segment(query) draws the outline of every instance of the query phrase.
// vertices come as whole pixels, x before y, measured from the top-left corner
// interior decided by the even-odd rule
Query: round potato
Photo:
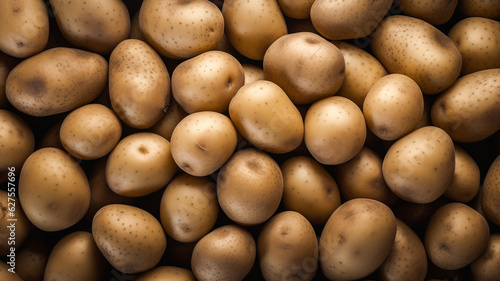
[[[486,174],[483,184],[482,189],[482,193],[481,206],[485,216],[495,224],[500,226],[500,156],[497,156],[493,162],[490,166]]]
[[[281,10],[285,16],[295,19],[306,19],[310,17],[310,9],[314,2],[314,0],[297,1],[293,0],[278,0],[278,4],[279,4]]]
[[[473,158],[462,147],[455,145],[455,167],[453,179],[443,195],[455,201],[464,203],[469,202],[475,198],[479,191],[481,178],[479,167]]]
[[[460,0],[458,4],[459,9],[462,14],[466,17],[483,17],[492,19],[496,20],[500,20],[500,2],[493,0]]]
[[[141,274],[134,279],[134,281],[158,281],[162,280],[175,281],[197,281],[193,274],[191,270],[179,267],[173,266],[158,266],[150,270]]]
[[[244,71],[245,79],[244,85],[249,84],[258,80],[263,80],[265,79],[265,75],[263,70],[262,67],[247,63],[243,63],[242,66]]]
[[[433,25],[439,25],[444,24],[450,20],[458,4],[458,0],[440,1],[427,0],[421,1],[402,0],[398,0],[399,6],[403,13],[409,16],[421,19]]]
[[[11,251],[11,247],[18,249],[22,246],[30,234],[32,227],[30,222],[26,216],[20,204],[18,204],[18,199],[15,195],[14,189],[8,187],[6,191],[0,189],[0,211],[1,209],[0,218],[0,256],[12,255]],[[9,185],[7,186],[11,187],[13,186]]]
[[[171,141],[171,137],[174,130],[177,125],[182,119],[188,115],[184,110],[175,100],[176,99],[171,99],[167,112],[164,115],[154,126],[150,128],[150,131],[159,135],[170,141]]]
[[[494,280],[500,276],[500,266],[499,268],[500,260],[500,233],[495,233],[490,235],[488,245],[481,255],[475,260],[470,264],[471,273],[474,280]]]

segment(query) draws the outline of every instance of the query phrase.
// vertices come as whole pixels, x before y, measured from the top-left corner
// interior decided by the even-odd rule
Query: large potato
[[[459,75],[462,64],[462,59],[459,51],[452,40],[435,27],[425,21],[412,17],[400,15],[394,15],[384,19],[372,35],[370,43],[371,48],[376,58],[382,63],[389,73],[394,73],[405,74],[414,80],[420,87],[424,94],[436,94],[441,92],[453,84]]]
[[[95,99],[105,88],[108,76],[108,63],[103,57],[97,54],[77,49],[64,47],[56,47],[44,51],[21,62],[10,72],[6,84],[6,94],[9,101],[13,106],[22,112],[37,117],[53,115],[69,111],[88,103]]]
[[[444,24],[450,20],[458,4],[458,0],[441,1],[429,0],[416,1],[408,0],[398,0],[397,2],[400,8],[404,14],[421,19],[433,25],[439,25]]]
[[[483,183],[482,192],[481,206],[484,213],[487,218],[500,227],[500,156],[497,156],[487,171],[486,176]]]
[[[470,264],[471,273],[474,280],[493,280],[498,279],[498,276],[500,276],[500,233],[495,233],[490,235],[490,237],[487,248],[483,252],[479,257]]]

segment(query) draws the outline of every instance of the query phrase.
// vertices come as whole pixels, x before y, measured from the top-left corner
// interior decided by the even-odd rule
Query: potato
[[[497,117],[500,110],[500,97],[498,88],[500,87],[500,68],[478,71],[465,76],[460,77],[448,90],[438,95],[431,108],[431,118],[434,125],[439,127],[446,131],[455,142],[476,142],[485,139],[500,130],[500,118]]]
[[[171,99],[167,112],[163,116],[154,126],[150,128],[150,131],[159,135],[170,141],[173,131],[177,125],[182,119],[188,115],[182,108],[175,100],[176,99]]]
[[[461,75],[466,75],[481,70],[495,68],[500,68],[500,52],[497,51],[500,47],[500,22],[491,19],[479,17],[469,17],[461,20],[453,26],[448,33],[448,37],[455,43],[462,57],[462,62]]]
[[[320,237],[319,244],[319,250],[320,264],[323,272],[326,277],[331,280],[351,280],[363,278],[375,271],[384,261],[391,251],[392,246],[395,240],[397,228],[396,224],[396,220],[391,209],[381,202],[372,199],[360,198],[347,201],[337,208],[326,223]]]
[[[455,160],[454,144],[450,137],[440,128],[433,126],[428,126],[416,130],[396,141],[388,150],[383,160],[382,169],[384,180],[392,191],[399,197],[407,201],[423,204],[432,202],[442,195],[451,183],[454,174]]]
[[[48,235],[43,235],[40,231],[34,235],[30,235],[23,245],[16,253],[16,273],[25,281],[42,281],[47,263],[53,244],[48,242]]]
[[[295,19],[306,19],[310,17],[310,9],[314,2],[314,0],[297,1],[291,0],[278,0],[278,4],[279,4],[281,10],[285,16]]]
[[[19,175],[18,194],[20,202],[29,220],[37,227],[42,230],[51,232],[65,229],[72,226],[82,219],[89,207],[90,201],[90,190],[87,178],[82,168],[77,161],[64,151],[51,147],[39,149],[32,153],[26,160]]]
[[[283,177],[280,168],[276,162],[271,156],[264,152],[253,148],[248,148],[235,152],[232,156],[221,168],[217,176],[217,196],[219,204],[226,215],[233,221],[241,225],[254,225],[262,223],[267,220],[275,213],[279,206],[283,193]]]
[[[93,160],[107,155],[116,145],[119,141],[122,133],[121,124],[119,119],[112,110],[103,105],[97,104],[88,104],[74,110],[65,117],[60,129],[60,139],[63,146],[70,154],[77,158],[85,160]]]
[[[264,80],[265,78],[264,72],[262,68],[262,67],[247,63],[243,63],[242,65],[244,72],[245,79],[244,80],[244,85],[249,84],[258,80]]]
[[[264,55],[263,62],[263,68],[266,80],[272,81],[283,89],[294,104],[308,104],[323,98],[334,95],[343,83],[345,75],[344,71],[345,65],[343,55],[337,47],[318,35],[310,32],[300,32],[282,36],[271,44]]]
[[[0,261],[0,276],[1,280],[12,281],[25,281],[16,273],[14,268],[14,272],[10,272],[11,266],[4,262],[5,261]]]
[[[480,188],[480,183],[481,177],[478,165],[468,152],[459,146],[455,145],[455,167],[453,179],[443,195],[455,201],[465,203],[469,202],[475,198]]]
[[[409,16],[421,19],[433,25],[441,25],[447,23],[451,19],[459,0],[439,1],[428,0],[420,1],[402,0],[398,0],[399,6],[403,13]]]
[[[95,244],[92,233],[84,231],[75,231],[65,236],[59,240],[52,250],[48,259],[44,275],[44,280],[58,281],[85,280],[105,280],[104,276],[107,270],[107,262]]]
[[[385,18],[371,36],[370,46],[376,58],[382,63],[389,73],[397,73],[406,75],[413,79],[419,86],[424,94],[436,94],[442,92],[453,84],[459,75],[462,64],[462,59],[458,49],[452,40],[435,27],[425,21],[412,17],[400,15],[396,15]]]
[[[483,252],[479,257],[470,264],[471,273],[474,280],[494,280],[500,276],[500,266],[499,268],[500,260],[500,233],[492,233],[490,237],[487,248]]]
[[[125,3],[119,0],[109,0],[104,2],[97,0],[75,1],[49,0],[58,26],[63,36],[71,43],[78,47],[94,52],[104,54],[108,54],[122,41],[128,38],[131,27],[131,22],[129,12]]]
[[[230,54],[220,51],[213,50],[206,52],[184,61],[175,68],[172,74],[172,94],[175,99],[188,114],[200,111],[214,111],[222,113],[228,109],[229,103],[241,86],[243,86],[245,77],[243,69],[239,61]]]
[[[459,0],[458,7],[461,13],[466,17],[483,17],[492,19],[496,20],[500,20],[500,3],[495,0]]]
[[[49,36],[49,16],[44,1],[40,0],[4,0],[2,3],[2,9],[0,9],[0,51],[14,57],[25,58],[32,56],[40,52],[46,47]]]
[[[253,60],[262,60],[267,49],[273,42],[282,36],[287,34],[287,26],[277,0],[255,0],[251,1],[239,0],[227,0],[223,2],[222,13],[224,18],[225,32],[232,46],[242,55]]]
[[[318,101],[312,104],[308,110],[304,119],[304,138],[305,144],[308,150],[316,160],[322,164],[331,165],[337,165],[346,162],[354,157],[362,148],[366,138],[366,126],[364,117],[362,112],[356,104],[345,97],[333,96]]]
[[[6,96],[5,89],[6,82],[9,74],[12,68],[10,61],[13,61],[12,57],[8,56],[5,54],[0,52],[0,109],[7,108],[10,106],[10,105]]]
[[[485,216],[495,224],[500,226],[500,156],[497,156],[488,169],[483,184],[482,189],[482,193],[481,206]]]
[[[289,280],[300,277],[300,280],[307,281],[313,280],[315,276],[318,266],[318,243],[314,229],[310,223],[304,216],[297,212],[293,211],[284,211],[273,216],[270,220],[266,222],[259,234],[257,242],[257,250],[259,263],[262,274],[266,281],[274,281]]]
[[[150,128],[161,119],[167,109],[171,97],[170,78],[168,70],[160,57],[151,46],[144,42],[136,39],[127,39],[119,44],[112,52],[109,61],[109,93],[112,106],[115,112],[124,123],[134,128],[143,129]]]
[[[335,95],[345,97],[353,101],[361,108],[368,92],[377,80],[388,74],[383,65],[371,54],[357,46],[343,41],[335,41],[331,42],[341,51],[345,61],[345,78],[340,88]]]
[[[141,274],[134,279],[134,281],[158,281],[162,280],[177,281],[196,281],[196,280],[191,270],[179,267],[171,266],[159,266]]]
[[[377,275],[382,281],[401,280],[424,280],[427,273],[427,256],[423,243],[414,231],[400,219],[396,218],[397,231],[391,252],[384,262],[377,270]]]
[[[254,263],[256,255],[256,245],[254,240],[250,233],[242,227],[235,225],[224,225],[212,231],[196,243],[191,261],[191,267],[196,279],[200,281],[217,280],[224,280],[241,281],[249,273]]]
[[[372,87],[366,96],[362,107],[368,129],[378,137],[383,140],[396,140],[413,131],[422,117],[424,109],[424,101],[422,93],[416,82],[408,76],[401,74],[389,74],[379,79]]]
[[[476,211],[463,203],[453,202],[440,207],[432,216],[427,224],[424,242],[427,254],[431,262],[440,268],[447,270],[455,270],[466,266],[478,258],[488,245],[490,234],[490,230],[486,219]]]
[[[123,196],[136,197],[144,196],[152,193],[164,187],[174,176],[177,170],[177,166],[172,158],[170,142],[160,136],[153,133],[145,132],[138,132],[121,139],[109,155],[105,169],[105,173],[106,181],[110,189],[116,193]]]
[[[97,54],[77,49],[64,47],[54,47],[24,60],[17,65],[9,74],[6,84],[6,94],[9,101],[15,108],[24,113],[38,117],[47,116],[70,111],[90,102],[99,96],[107,84],[108,64],[103,57]]]
[[[162,226],[167,234],[172,238],[178,241],[186,243],[198,241],[212,229],[218,217],[219,207],[216,196],[215,187],[215,183],[208,177],[197,177],[186,174],[180,174],[173,179],[167,186],[163,194],[160,205],[160,213]]]
[[[336,40],[352,39],[364,37],[372,33],[372,32],[382,20],[391,7],[392,1],[388,0],[381,0],[371,1],[367,0],[359,1],[340,1],[316,0],[313,4],[310,11],[310,16],[313,24],[320,34],[329,39]]]
[[[355,157],[348,161],[338,165],[332,166],[332,171],[343,200],[346,201],[356,198],[368,198],[377,200],[389,206],[393,206],[398,201],[398,197],[390,190],[384,180],[382,172],[382,157],[368,147],[364,146],[361,150]]]
[[[212,111],[201,111],[189,115],[180,121],[173,131],[171,139],[171,150],[173,159],[180,169],[191,175],[198,176],[207,176],[213,173],[221,167],[229,158],[235,149],[237,144],[237,133],[230,119],[224,115],[220,113]]]
[[[204,52],[215,48],[223,36],[224,30],[224,19],[221,12],[215,4],[205,0],[170,0],[166,1],[146,0],[143,1],[139,11],[139,26],[144,38],[158,52],[162,55],[174,59],[184,59],[193,57]]]
[[[341,203],[341,199],[338,186],[334,179],[322,165],[312,158],[308,156],[294,156],[284,161],[280,166],[284,182],[284,186],[282,202],[287,210],[295,211],[301,214],[306,218],[314,225],[324,225],[333,212]]]
[[[128,205],[120,204],[111,204],[103,207],[95,214],[92,225],[92,234],[96,244],[100,251],[115,269],[126,274],[134,274],[151,269],[158,264],[165,251],[167,242],[165,234],[160,223],[154,216],[140,208]]]
[[[19,249],[24,243],[30,234],[32,227],[21,206],[18,199],[15,195],[14,189],[8,187],[6,191],[0,189],[0,211],[1,209],[0,218],[0,256],[12,255],[12,248]],[[12,187],[12,184],[7,186]]]
[[[231,101],[229,105],[229,115],[236,128],[241,135],[255,146],[267,152],[280,154],[289,152],[297,148],[303,140],[304,128],[302,117],[299,111],[281,87],[271,81],[263,80],[259,80],[241,87]]]

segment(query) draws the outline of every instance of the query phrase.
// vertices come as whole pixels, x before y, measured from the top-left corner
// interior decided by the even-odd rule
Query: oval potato
[[[490,237],[487,248],[483,252],[479,257],[470,264],[471,273],[474,280],[495,280],[500,274],[500,267],[498,266],[500,263],[500,233],[492,233]]]
[[[455,167],[453,179],[443,195],[455,201],[465,203],[469,202],[475,198],[479,191],[481,180],[480,170],[476,162],[466,150],[455,144]]]
[[[481,17],[490,18],[496,20],[500,20],[500,2],[493,0],[460,0],[458,4],[460,11],[464,16],[469,17]]]
[[[441,25],[447,23],[451,18],[458,4],[458,0],[440,1],[426,0],[420,1],[402,0],[398,0],[399,7],[402,11],[406,15],[421,19],[433,25]]]

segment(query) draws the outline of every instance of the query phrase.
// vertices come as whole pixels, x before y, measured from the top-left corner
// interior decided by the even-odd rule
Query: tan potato
[[[278,4],[279,4],[281,10],[285,16],[296,19],[306,19],[310,17],[310,9],[314,2],[314,0],[297,1],[293,0],[278,0]]]
[[[0,51],[14,57],[25,58],[32,56],[40,52],[46,47],[49,37],[49,16],[44,2],[40,0],[6,0],[2,2],[2,9],[0,9]]]
[[[98,211],[94,217],[92,225],[92,234],[96,244],[100,251],[115,269],[126,274],[134,274],[146,271],[156,266],[159,262],[165,251],[167,242],[166,236],[160,223],[154,216],[140,208],[128,205],[118,204],[111,204],[103,207]]]
[[[9,101],[13,106],[22,112],[37,117],[47,116],[70,111],[90,102],[99,96],[106,86],[108,74],[108,63],[103,57],[97,54],[77,49],[62,47],[56,47],[44,51],[21,62],[10,72],[6,84],[6,94]]]
[[[6,90],[5,88],[7,79],[10,72],[14,66],[18,63],[16,59],[1,52],[0,53],[0,109],[9,108],[10,106],[9,102],[6,96]]]
[[[265,78],[263,68],[252,64],[247,63],[243,63],[242,65],[244,72],[245,80],[244,85],[249,84],[258,80],[264,80]]]
[[[11,269],[12,267],[5,262],[4,261],[0,261],[0,276],[1,280],[14,281],[24,281],[15,271],[15,269]],[[14,270],[14,272],[9,271],[11,270]]]
[[[253,148],[236,151],[231,157],[221,168],[217,176],[217,196],[219,204],[226,215],[233,221],[241,225],[254,225],[262,223],[269,219],[277,210],[281,201],[284,183],[282,174],[280,168],[276,162],[271,156],[264,152]]]
[[[295,149],[302,143],[304,131],[302,116],[285,92],[276,84],[270,81],[264,80],[259,80],[241,87],[229,104],[229,115],[236,128],[241,135],[255,146],[265,151],[272,153],[286,153]]]
[[[428,126],[416,130],[396,141],[388,150],[383,160],[382,169],[384,180],[392,191],[399,197],[407,201],[423,204],[432,202],[439,198],[446,190],[453,179],[455,164],[455,159],[454,144],[450,137],[440,128],[433,126]]]
[[[378,201],[364,198],[357,198],[346,202],[336,209],[325,225],[320,237],[319,244],[319,253],[321,269],[326,277],[331,280],[353,280],[362,278],[374,272],[384,261],[390,253],[396,236],[397,227],[394,215],[390,208]]]
[[[48,235],[42,235],[41,231],[33,235],[30,235],[21,248],[16,253],[16,273],[25,281],[42,281],[47,263],[52,247],[52,243],[49,242]]]
[[[140,10],[137,10],[133,16],[131,20],[131,25],[129,34],[128,38],[131,39],[135,39],[143,41],[147,42],[145,41],[147,40],[143,37],[142,32],[140,29],[139,20],[139,14]]]
[[[197,280],[202,281],[228,280],[237,281],[241,281],[250,271],[254,263],[256,255],[256,245],[254,239],[248,231],[241,227],[236,225],[225,225],[214,230],[199,240],[194,248],[191,263],[192,270]]]
[[[468,152],[459,146],[455,145],[455,167],[453,179],[443,195],[455,201],[465,203],[469,202],[475,198],[479,191],[481,178],[479,167],[475,161]]]
[[[424,94],[436,94],[442,92],[453,84],[459,75],[462,64],[462,59],[458,49],[452,40],[435,27],[425,21],[412,17],[400,15],[394,15],[384,19],[372,35],[370,43],[371,50],[377,59],[382,63],[389,73],[394,73],[405,74],[414,80],[419,86]]]
[[[492,233],[490,237],[488,245],[481,255],[475,260],[470,264],[471,273],[474,280],[494,280],[500,276],[500,266],[499,268],[500,260],[500,233]]]
[[[173,178],[177,168],[171,153],[171,143],[162,137],[153,133],[145,132],[138,132],[130,135],[122,139],[114,148],[109,155],[105,169],[106,182],[111,190],[118,194],[123,196],[136,197],[144,196],[152,193],[164,187]]]
[[[158,266],[150,270],[141,274],[134,279],[134,281],[158,281],[162,280],[177,281],[196,281],[196,280],[191,270],[184,268],[173,266]]]
[[[190,59],[184,61],[175,68],[172,74],[172,94],[175,99],[188,114],[201,111],[215,111],[221,113],[227,111],[230,102],[238,90],[244,85],[245,77],[243,69],[239,61],[230,54],[225,52],[212,50],[205,52]]]
[[[108,0],[104,2],[97,0],[75,1],[49,0],[58,26],[63,36],[71,43],[78,47],[94,52],[104,54],[108,54],[122,41],[128,38],[131,27],[131,22],[129,12],[125,3],[119,0]]]
[[[308,150],[316,160],[322,164],[331,165],[337,165],[346,162],[354,157],[363,147],[366,137],[367,130],[363,113],[355,103],[344,97],[334,96],[317,101],[312,104],[308,110],[304,119],[304,125],[305,129],[304,140]]]
[[[466,266],[478,258],[488,245],[490,234],[490,230],[486,219],[476,211],[463,203],[453,202],[440,207],[432,216],[427,224],[424,242],[427,254],[431,262],[440,268],[447,270],[455,270]]]
[[[282,36],[272,43],[267,50],[263,59],[263,68],[266,80],[272,81],[283,89],[294,104],[308,104],[326,97],[334,95],[343,83],[345,75],[345,62],[342,54],[338,48],[325,39],[315,33],[307,32],[300,32]]]
[[[497,156],[488,169],[483,184],[482,189],[482,193],[481,206],[485,216],[495,224],[500,226],[500,156]]]
[[[18,194],[20,202],[29,220],[37,227],[42,230],[50,232],[62,230],[72,226],[82,219],[89,207],[90,201],[90,190],[88,181],[86,175],[79,163],[66,152],[56,148],[52,148],[48,147],[37,150],[30,155],[26,160],[19,174]]]
[[[0,211],[1,209],[0,218],[0,256],[12,255],[13,251],[15,260],[16,249],[19,249],[24,243],[30,234],[32,229],[32,225],[26,216],[18,199],[15,195],[17,190],[11,181],[11,185],[7,184],[7,191],[0,190]]]
[[[387,13],[391,7],[392,1],[388,0],[379,0],[373,1],[369,0],[355,1],[340,1],[316,0],[313,4],[310,11],[310,17],[315,28],[325,37],[332,40],[339,40],[359,38],[364,37],[371,34]]]
[[[236,147],[237,143],[237,133],[235,128],[230,119],[221,113],[210,111],[203,111],[190,114],[180,121],[173,131],[171,139],[171,149],[173,159],[182,170],[191,175],[198,176],[207,176],[213,173],[217,170],[229,159]]]
[[[262,60],[267,49],[273,42],[282,36],[287,34],[287,28],[284,17],[281,11],[277,0],[255,0],[251,1],[239,0],[227,0],[223,2],[222,11],[224,18],[225,32],[231,44],[239,53],[248,58],[255,60]]]
[[[485,139],[500,130],[500,119],[497,114],[500,110],[500,97],[498,90],[500,86],[500,68],[495,68],[476,72],[461,77],[447,90],[439,95],[433,103],[431,111],[431,118],[434,125],[439,127],[446,131],[455,142],[476,142]]]
[[[414,80],[407,76],[402,74],[389,74],[379,79],[372,87],[366,96],[362,107],[368,129],[381,139],[390,141],[396,140],[413,131],[422,117],[424,109],[424,102],[423,95],[418,85]]]
[[[175,100],[176,99],[171,99],[167,112],[163,116],[154,126],[150,128],[150,131],[159,135],[170,141],[173,132],[178,123],[185,117],[188,115],[184,110]]]
[[[106,260],[99,250],[94,241],[92,233],[85,231],[75,231],[65,236],[59,240],[52,250],[48,259],[44,275],[44,280],[58,281],[97,280],[103,280],[108,268]]]
[[[427,0],[421,1],[402,0],[398,0],[399,6],[403,13],[409,16],[421,19],[433,25],[441,25],[447,23],[451,18],[458,4],[458,0],[440,1]]]
[[[461,75],[466,75],[481,70],[495,68],[500,68],[500,52],[498,52],[500,45],[500,22],[491,19],[479,17],[470,17],[461,20],[453,26],[448,33],[448,37],[455,43],[462,56],[462,64]]]
[[[314,225],[324,225],[333,212],[341,203],[341,199],[338,186],[334,179],[322,165],[312,158],[307,156],[294,156],[284,161],[280,166],[284,181],[284,186],[282,202],[287,210],[295,211],[301,214],[305,217]]]
[[[458,4],[458,8],[463,15],[467,17],[483,17],[492,19],[496,20],[500,20],[500,2],[493,0],[460,0]]]
[[[65,149],[62,145],[60,139],[60,130],[62,123],[64,119],[61,119],[55,122],[45,131],[36,145],[36,149],[47,147],[53,147],[58,148],[62,150],[66,150]]]
[[[352,44],[342,41],[335,41],[331,42],[341,51],[345,61],[345,78],[339,90],[336,95],[345,97],[353,101],[361,108],[368,92],[375,83],[378,80],[388,74],[383,65],[372,55],[366,51]]]
[[[267,221],[258,236],[257,243],[257,250],[259,263],[262,274],[266,281],[275,281],[290,280],[300,275],[300,280],[307,281],[313,280],[315,276],[318,266],[318,241],[313,226],[304,216],[297,212],[293,211],[285,211],[277,214]]]
[[[142,2],[139,13],[139,26],[144,38],[157,51],[164,56],[175,59],[184,59],[193,57],[204,52],[215,48],[223,36],[224,30],[224,19],[221,12],[217,6],[209,1],[203,0],[170,0],[166,1],[146,0]]]
[[[171,97],[170,80],[169,73],[161,58],[155,50],[145,42],[135,39],[127,39],[119,44],[112,52],[109,61],[109,93],[112,106],[115,112],[124,123],[134,128],[145,129],[151,127],[161,119],[167,109]]]

